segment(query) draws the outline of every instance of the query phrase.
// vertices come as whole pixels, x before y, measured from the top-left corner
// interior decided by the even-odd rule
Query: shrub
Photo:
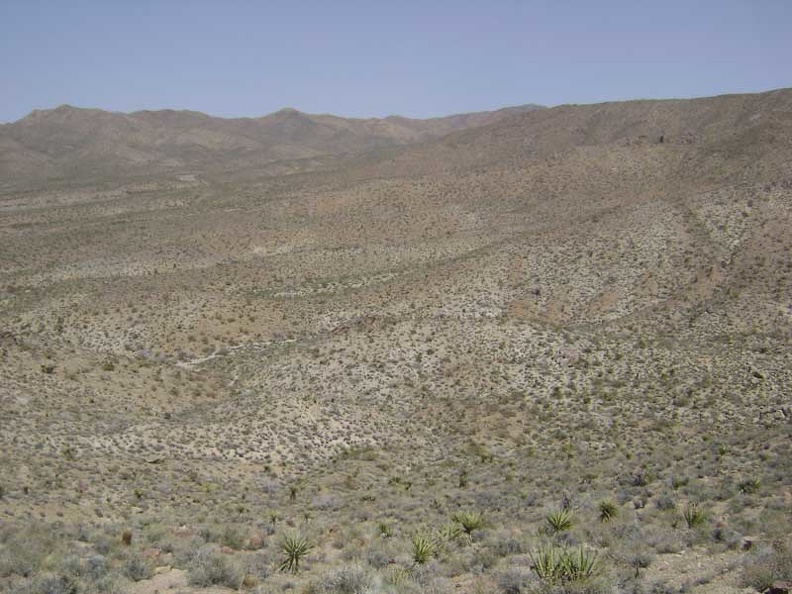
[[[206,587],[214,585],[220,585],[235,589],[239,586],[242,579],[242,573],[240,569],[230,563],[228,559],[213,546],[206,546],[199,549],[191,561],[188,568],[188,579],[190,584],[201,587]]]
[[[654,560],[655,556],[650,551],[640,548],[634,551],[629,557],[629,564],[636,570],[635,576],[636,578],[640,576],[640,570],[648,568]]]
[[[509,568],[497,574],[498,584],[503,594],[522,594],[530,582],[531,578],[530,574],[519,568]]]
[[[775,581],[792,581],[792,553],[785,543],[778,542],[771,548],[765,548],[751,555],[743,568],[743,585],[752,587],[758,591],[766,591]]]
[[[300,562],[314,546],[306,538],[294,533],[284,535],[279,546],[283,555],[283,559],[279,567],[281,571],[287,571],[294,575],[299,572]]]
[[[676,503],[671,495],[667,494],[663,494],[656,499],[655,505],[657,509],[664,511],[672,510],[676,508]]]
[[[317,586],[319,592],[331,594],[362,594],[370,592],[374,592],[377,585],[373,577],[364,569],[360,567],[355,566],[351,567],[345,567],[338,570],[323,578]]]
[[[44,575],[26,584],[27,588],[19,588],[18,592],[26,594],[76,594],[80,591],[78,583],[74,577],[65,575],[58,576]]]
[[[489,543],[492,550],[498,557],[505,557],[527,553],[527,548],[522,539],[509,536],[502,536],[498,535],[491,539]]]
[[[758,478],[750,478],[740,482],[738,485],[739,492],[745,494],[752,494],[758,491],[760,486],[760,482]]]
[[[139,581],[145,579],[150,579],[154,574],[153,569],[149,563],[137,556],[133,556],[128,560],[124,566],[123,572],[125,576],[134,581]]]

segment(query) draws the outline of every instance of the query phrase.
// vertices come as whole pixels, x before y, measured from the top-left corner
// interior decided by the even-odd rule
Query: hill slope
[[[46,584],[78,584],[86,591],[166,590],[160,579],[207,584],[208,567],[226,586],[264,592],[373,590],[413,593],[678,592],[736,594],[762,590],[771,579],[791,579],[792,425],[792,91],[681,101],[647,101],[563,107],[522,113],[416,144],[360,153],[319,171],[279,177],[241,157],[260,150],[242,121],[231,145],[222,145],[199,114],[133,114],[138,127],[169,130],[161,151],[176,154],[180,129],[190,147],[211,145],[226,169],[189,177],[153,167],[147,179],[94,183],[94,172],[74,171],[71,186],[0,191],[0,408],[0,482],[5,523],[0,535],[0,591],[45,591]],[[568,546],[597,557],[595,577],[559,584],[536,571],[536,555]],[[269,121],[292,146],[331,138],[334,119],[284,113]],[[295,530],[315,544],[296,578],[279,572],[282,539]],[[423,535],[432,547],[432,560],[420,559],[414,547]],[[143,144],[108,142],[108,147],[153,151],[150,138]],[[97,147],[112,127],[102,122],[87,143]],[[27,158],[15,139],[4,138],[11,153]],[[163,575],[131,585],[158,565]],[[81,142],[64,131],[58,147]]]
[[[367,150],[404,145],[434,138],[453,131],[486,124],[519,112],[539,108],[528,105],[524,107],[422,120],[394,117],[382,119],[352,119],[326,115],[312,115],[289,109],[258,118],[221,119],[195,112],[166,110],[138,112],[127,114],[62,106],[52,110],[35,111],[21,120],[0,127],[0,175],[9,180],[18,179],[40,180],[53,178],[80,179],[111,179],[115,177],[176,171],[220,171],[247,168],[262,168],[277,162],[286,162],[278,171],[306,170],[322,164],[322,159],[360,153]]]

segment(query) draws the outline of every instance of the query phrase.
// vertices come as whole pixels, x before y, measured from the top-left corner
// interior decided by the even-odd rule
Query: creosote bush
[[[369,572],[362,568],[357,566],[343,567],[333,572],[321,579],[317,585],[317,591],[321,593],[334,594],[362,594],[376,591],[377,582],[373,576]]]
[[[138,581],[151,578],[154,573],[153,568],[150,563],[147,562],[139,556],[132,556],[126,563],[124,567],[124,574],[130,579],[134,581]]]
[[[792,549],[789,542],[777,541],[770,547],[764,547],[752,553],[745,563],[742,577],[743,585],[753,588],[761,592],[766,591],[775,581],[792,581]]]
[[[199,549],[189,563],[188,568],[188,579],[190,584],[201,587],[206,587],[214,585],[220,585],[235,589],[239,586],[243,577],[241,570],[230,561],[227,556],[220,553],[217,547],[212,545],[208,545]]]

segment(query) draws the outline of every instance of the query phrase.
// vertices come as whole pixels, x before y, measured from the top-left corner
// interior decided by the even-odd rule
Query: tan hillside
[[[491,112],[466,114],[423,120],[394,117],[382,119],[354,119],[302,113],[289,108],[261,118],[222,119],[188,111],[144,111],[127,114],[76,108],[65,105],[52,110],[35,111],[18,122],[0,126],[0,174],[9,181],[35,182],[44,180],[85,182],[184,170],[222,171],[280,166],[270,172],[292,172],[320,167],[330,160],[373,149],[404,145],[438,137],[453,131],[486,124],[516,113],[538,108],[530,105]]]
[[[123,115],[62,108],[0,128],[4,183],[0,192],[0,512],[0,591],[175,592],[684,592],[746,594],[792,578],[792,399],[792,90],[765,93],[680,101],[637,101],[466,116],[420,123],[394,118],[355,121],[283,111],[257,120],[216,120],[200,114],[162,111]],[[312,544],[294,575],[279,570],[293,535]],[[543,572],[542,563],[572,552],[593,570]]]

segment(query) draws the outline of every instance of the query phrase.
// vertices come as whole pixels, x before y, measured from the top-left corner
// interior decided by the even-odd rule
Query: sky
[[[63,104],[126,112],[144,109],[191,109],[223,117],[260,116],[288,106],[311,113],[330,113],[350,117],[382,117],[393,114],[415,117],[429,117],[530,103],[552,105],[646,98],[680,98],[763,91],[792,85],[792,0],[370,0],[260,1],[249,0],[0,0],[0,122],[16,121],[34,109],[48,109]]]

